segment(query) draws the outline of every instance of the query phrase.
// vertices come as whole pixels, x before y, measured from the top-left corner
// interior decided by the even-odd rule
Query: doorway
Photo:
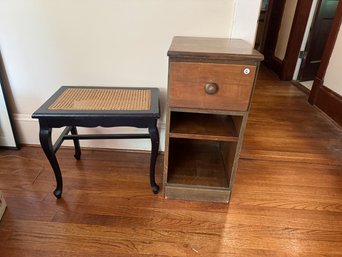
[[[262,53],[264,52],[265,38],[265,36],[267,33],[269,22],[269,0],[262,0],[260,14],[259,14],[257,30],[255,42],[255,49]]]
[[[274,57],[274,53],[276,46],[278,38],[278,33],[280,28],[285,4],[285,0],[262,0],[261,10],[259,16],[258,23],[258,27],[256,37],[255,48],[264,55],[264,60],[262,63],[272,70],[276,72],[280,70],[280,64],[276,58]]]
[[[298,81],[302,85],[309,90],[311,90],[314,79],[320,65],[323,53],[329,34],[331,30],[332,24],[336,11],[339,0],[314,0],[312,6],[306,30],[304,36],[299,57],[297,62],[296,69],[294,75],[294,79]]]

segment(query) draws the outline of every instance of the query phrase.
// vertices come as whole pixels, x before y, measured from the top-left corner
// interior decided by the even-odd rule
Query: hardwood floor
[[[204,256],[208,257],[245,256],[342,256],[342,130],[325,117],[321,112],[307,103],[307,96],[290,83],[278,81],[276,77],[265,69],[261,69],[244,140],[243,148],[230,204],[222,204],[190,201],[164,200],[161,194],[153,195],[148,182],[149,154],[99,150],[84,150],[81,161],[74,160],[72,149],[63,148],[57,153],[64,176],[64,190],[62,199],[56,200],[52,193],[55,183],[52,171],[40,147],[23,147],[21,151],[0,150],[0,189],[4,194],[8,207],[0,223],[0,257],[77,256],[81,257],[100,256],[136,257],[149,256]],[[157,183],[162,184],[162,154],[157,160]]]

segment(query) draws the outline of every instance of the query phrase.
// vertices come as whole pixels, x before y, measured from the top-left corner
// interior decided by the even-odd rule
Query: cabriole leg
[[[62,176],[58,162],[56,158],[51,139],[51,135],[52,129],[44,126],[45,125],[40,124],[40,133],[39,135],[41,146],[43,150],[51,165],[55,175],[56,183],[56,188],[53,193],[56,197],[57,198],[61,198],[63,186]]]
[[[152,149],[151,150],[150,169],[150,184],[152,188],[153,192],[153,193],[157,194],[159,190],[159,186],[156,184],[155,179],[155,166],[159,148],[159,133],[156,124],[156,120],[153,125],[154,126],[149,127],[149,132],[151,140]]]

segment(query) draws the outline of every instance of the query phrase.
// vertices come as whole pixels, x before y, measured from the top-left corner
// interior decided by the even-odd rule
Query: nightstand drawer
[[[170,62],[169,71],[169,107],[181,107],[205,109],[234,110],[246,111],[249,104],[253,86],[256,69],[256,66],[252,65],[223,64],[213,63],[176,62],[175,62]]]

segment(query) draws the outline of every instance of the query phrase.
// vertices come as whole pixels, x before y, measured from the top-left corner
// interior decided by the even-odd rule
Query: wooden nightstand
[[[182,37],[175,37],[168,52],[169,60],[168,99],[164,172],[164,188],[165,198],[172,199],[200,200],[218,202],[229,202],[230,195],[233,184],[249,110],[259,64],[264,57],[243,40],[233,39]]]

